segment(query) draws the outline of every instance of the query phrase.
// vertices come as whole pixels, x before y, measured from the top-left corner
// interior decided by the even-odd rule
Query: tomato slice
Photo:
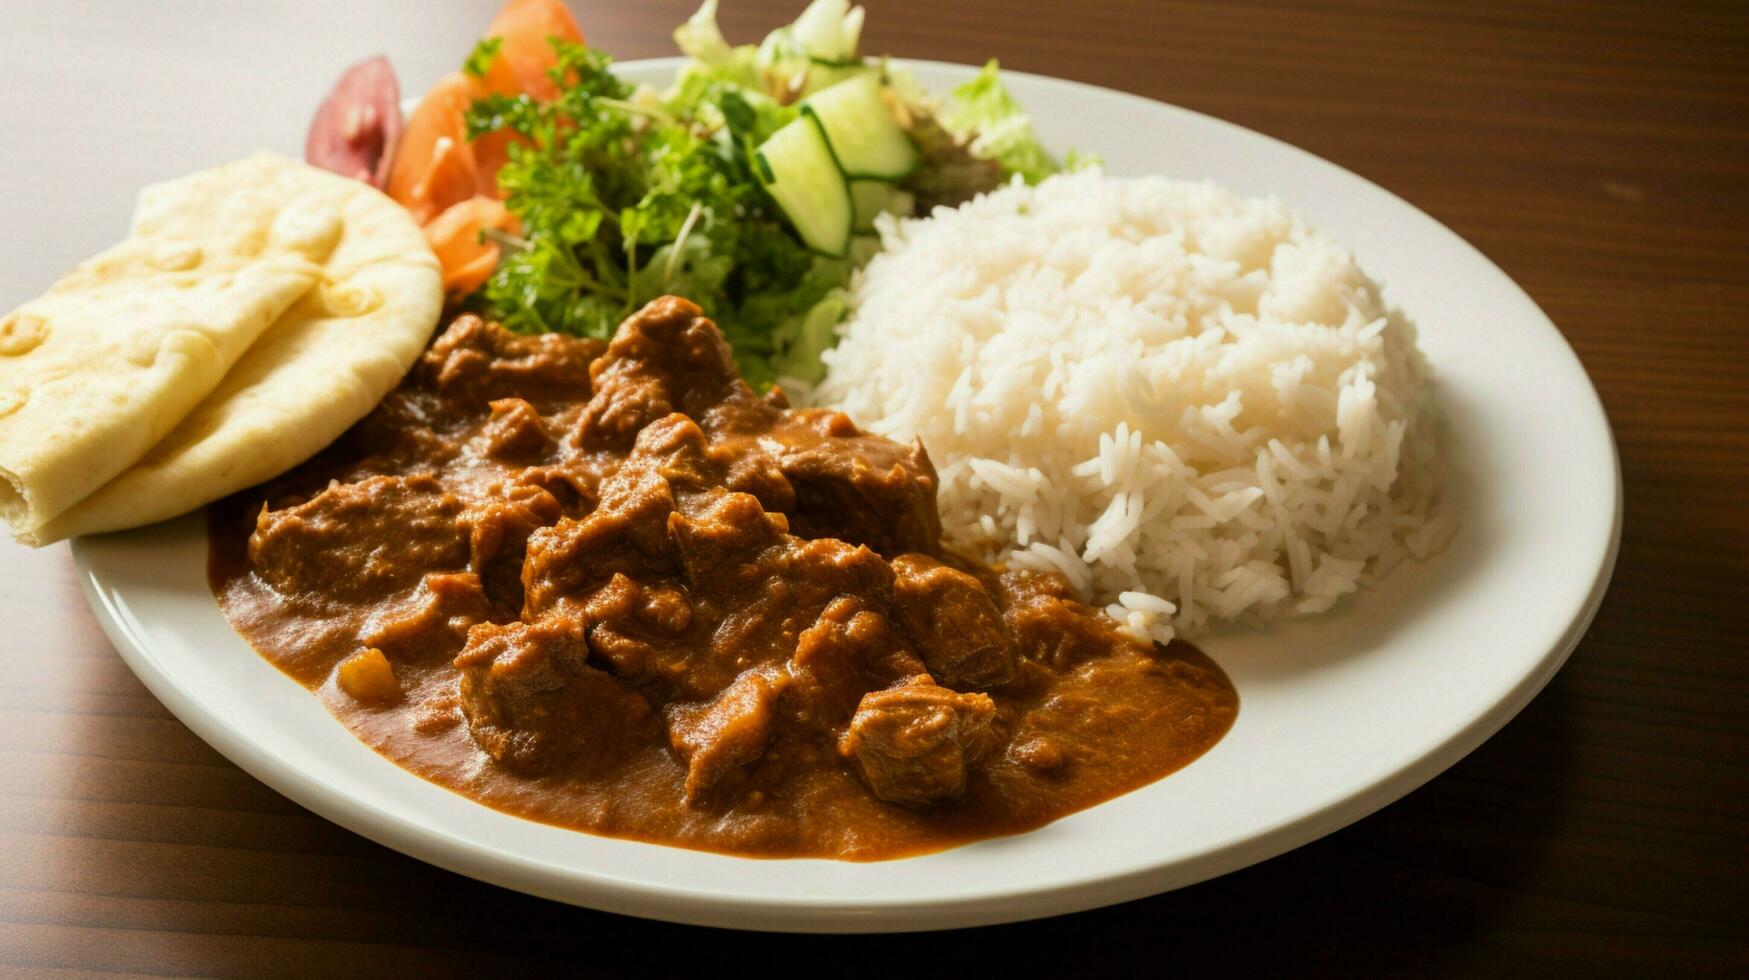
[[[556,97],[560,90],[548,74],[557,63],[550,38],[582,43],[583,37],[567,7],[559,0],[509,0],[488,26],[484,37],[501,39],[497,53],[478,80],[459,71],[445,76],[426,94],[407,122],[391,167],[386,168],[386,191],[422,224],[442,264],[446,285],[453,292],[469,292],[483,282],[497,260],[498,246],[479,242],[479,230],[489,227],[511,230],[516,222],[502,204],[496,178],[516,137],[509,133],[490,133],[470,142],[466,137],[466,112],[471,103],[486,94],[526,94],[543,101]]]

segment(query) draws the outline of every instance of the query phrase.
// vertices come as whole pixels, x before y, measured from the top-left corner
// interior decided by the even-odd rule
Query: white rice
[[[1163,642],[1216,620],[1322,612],[1408,555],[1423,556],[1441,545],[1455,522],[1437,498],[1439,458],[1427,373],[1410,320],[1382,302],[1379,286],[1359,270],[1351,253],[1275,200],[1243,199],[1210,183],[1116,178],[1091,171],[1051,178],[1033,189],[1017,183],[926,219],[881,221],[884,249],[859,276],[840,344],[824,356],[830,373],[808,399],[840,406],[865,427],[896,439],[921,438],[939,470],[942,519],[949,540],[991,561],[1060,572],[1085,596],[1134,633]]]

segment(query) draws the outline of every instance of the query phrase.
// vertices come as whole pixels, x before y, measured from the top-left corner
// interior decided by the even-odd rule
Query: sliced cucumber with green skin
[[[858,56],[852,56],[838,59],[817,57],[809,55],[808,61],[815,66],[831,68],[873,68],[877,66]]]
[[[818,119],[840,165],[848,177],[897,180],[909,175],[920,162],[920,155],[903,128],[886,107],[877,73],[860,74],[808,96],[802,103],[802,113]]]
[[[870,180],[853,180],[850,185],[855,221],[854,230],[860,234],[874,231],[874,220],[880,213],[891,213],[904,217],[913,216],[915,207],[915,198],[913,194],[884,181]]]
[[[802,90],[802,96],[806,98],[851,79],[865,75],[878,77],[880,69],[878,65],[855,61],[839,63],[831,63],[811,58]]]
[[[755,152],[755,162],[762,184],[793,224],[802,241],[813,250],[835,257],[844,256],[852,233],[854,214],[847,181],[817,120],[804,114],[773,133]]]

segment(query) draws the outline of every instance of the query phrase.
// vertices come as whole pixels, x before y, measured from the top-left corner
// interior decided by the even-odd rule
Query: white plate
[[[629,914],[704,924],[762,929],[860,931],[966,926],[1067,912],[1181,887],[1282,853],[1363,817],[1441,772],[1502,726],[1548,681],[1581,636],[1603,595],[1619,540],[1620,484],[1610,428],[1583,369],[1554,326],[1508,277],[1459,237],[1400,199],[1348,172],[1280,142],[1180,108],[1066,81],[1008,72],[1007,79],[1049,145],[1097,150],[1113,173],[1209,177],[1245,194],[1276,194],[1356,250],[1363,267],[1386,283],[1387,297],[1417,320],[1452,423],[1453,451],[1464,480],[1464,525],[1448,550],[1326,617],[1258,632],[1223,632],[1202,644],[1233,678],[1242,702],[1235,728],[1212,751],[1179,774],[1031,833],[887,863],[744,859],[591,836],[505,816],[410,775],[363,746],[303,689],[257,656],[223,620],[204,581],[205,537],[200,518],[74,542],[85,594],[123,657],[153,692],[201,737],[263,782],[322,815],[388,846],[467,875],[556,899]],[[920,81],[940,92],[972,76],[965,66],[917,63]],[[670,59],[621,65],[633,80],[665,83],[678,63]]]

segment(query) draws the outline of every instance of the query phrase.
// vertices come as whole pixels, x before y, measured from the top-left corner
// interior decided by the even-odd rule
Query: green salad
[[[874,221],[881,213],[908,216],[959,203],[1014,178],[1035,182],[1063,168],[1035,139],[1029,119],[1000,81],[995,61],[943,103],[928,96],[902,68],[858,52],[863,11],[846,0],[814,0],[793,23],[773,31],[759,44],[730,46],[716,25],[716,0],[709,0],[673,34],[687,62],[665,92],[632,85],[612,74],[607,53],[556,39],[558,99],[495,95],[474,102],[467,115],[469,139],[506,129],[519,135],[497,180],[522,234],[497,236],[503,258],[491,276],[464,304],[521,332],[558,332],[606,338],[626,315],[657,295],[678,294],[695,301],[721,326],[747,379],[763,387],[781,378],[814,382],[824,373],[819,354],[835,342],[853,270],[880,249]],[[495,53],[488,37],[463,69],[481,75]]]

